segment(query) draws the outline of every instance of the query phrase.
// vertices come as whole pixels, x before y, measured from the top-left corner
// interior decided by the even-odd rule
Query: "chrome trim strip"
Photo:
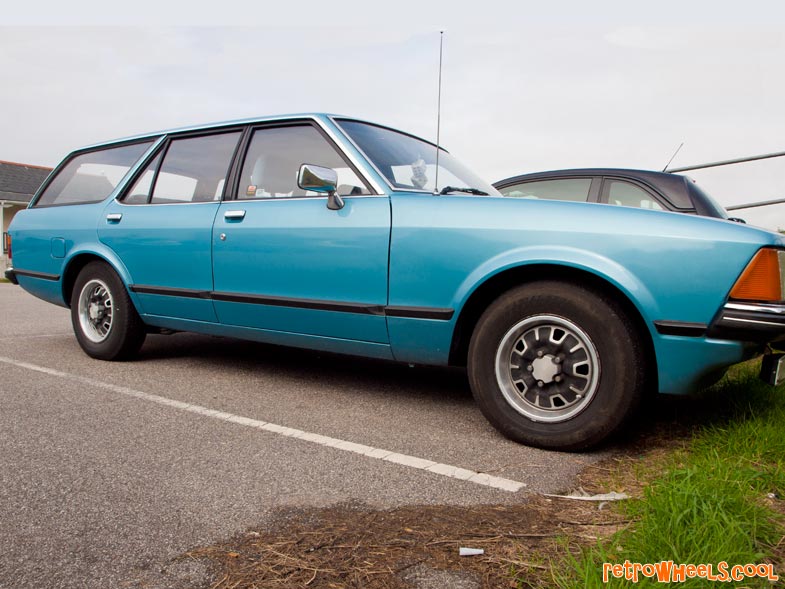
[[[389,192],[394,192],[397,190],[382,172],[381,172],[375,164],[346,132],[342,128],[338,122],[336,121],[334,116],[330,116],[329,118],[333,125],[339,128],[346,141],[356,149],[363,156],[367,163],[377,174],[387,186]],[[344,118],[343,116],[338,118]],[[345,148],[343,152],[346,152]]]
[[[386,196],[389,192],[376,181],[374,177],[368,173],[367,164],[357,159],[346,147],[346,139],[338,134],[317,115],[288,115],[248,119],[173,129],[139,136],[138,139],[150,138],[160,136],[151,148],[152,150],[157,149],[167,136],[178,133],[196,131],[207,131],[224,127],[261,124],[272,122],[311,122],[318,126],[336,144],[340,151],[354,166],[362,177],[376,194],[362,196]],[[150,151],[149,149],[131,170],[129,170],[129,174],[136,173],[140,163],[149,157]],[[87,149],[95,147],[107,146],[127,139],[121,139],[90,146],[80,149]],[[206,201],[199,203],[160,203],[163,204],[208,204],[216,201]],[[155,203],[139,203],[125,206],[142,206]],[[125,182],[121,182],[117,188],[125,187]],[[121,204],[125,204],[117,199],[118,195],[112,195]],[[380,172],[379,177],[385,178]]]
[[[377,194],[373,196],[385,196],[396,189],[390,184],[386,178],[357,146],[351,138],[341,131],[340,136],[324,121],[325,117],[340,130],[340,126],[335,122],[335,118],[351,118],[344,116],[308,113],[250,118],[220,122],[216,122],[163,130],[110,140],[81,147],[74,151],[87,150],[111,146],[116,143],[149,139],[154,141],[150,149],[137,161],[137,165],[131,168],[119,183],[117,188],[124,188],[127,175],[135,174],[140,163],[146,160],[151,150],[156,150],[168,136],[179,133],[215,130],[226,127],[243,126],[276,122],[312,121],[334,141],[341,151],[358,170],[363,178]],[[358,160],[346,147],[347,141],[368,161],[364,162]],[[368,165],[373,169],[388,187],[387,189],[368,173]],[[110,197],[116,200],[118,195],[114,190]]]
[[[750,319],[730,317],[722,317],[723,322],[727,321],[740,323],[747,324],[751,324],[768,325],[772,326],[785,328],[785,325],[782,323]]]
[[[736,303],[729,302],[725,304],[724,309],[728,310],[745,311],[781,315],[785,316],[785,305],[768,304]]]
[[[148,139],[160,136],[165,137],[172,134],[217,129],[226,127],[250,125],[260,123],[275,122],[293,120],[317,120],[318,116],[316,113],[303,113],[299,114],[278,115],[263,117],[255,117],[235,120],[214,122],[176,128],[159,130],[154,132],[145,133],[137,135],[115,139],[81,147],[74,151],[97,148],[111,145],[117,143]]]
[[[307,195],[305,196],[284,196],[276,197],[272,196],[258,197],[245,197],[230,201],[223,201],[224,204],[235,203],[235,204],[257,202],[276,202],[302,200],[327,200],[329,197],[322,195]],[[360,199],[385,197],[388,195],[380,194],[367,194],[365,195],[339,195],[343,200],[351,199],[349,200]]]
[[[195,205],[213,205],[232,204],[258,202],[275,202],[299,200],[322,200],[326,201],[328,197],[321,196],[302,196],[280,197],[266,197],[246,198],[234,200],[218,201],[220,200],[192,202],[186,201],[175,203],[144,203],[130,204],[120,201],[116,201],[116,204],[127,207],[139,208],[140,207],[151,207]],[[357,199],[386,197],[388,195],[372,195],[342,195],[343,200],[353,200]]]
[[[191,201],[174,202],[166,203],[139,203],[131,204],[116,200],[116,204],[127,207],[146,207],[153,206],[157,207],[166,206],[200,205],[219,205],[226,201],[217,200],[209,201],[199,201],[195,202]]]

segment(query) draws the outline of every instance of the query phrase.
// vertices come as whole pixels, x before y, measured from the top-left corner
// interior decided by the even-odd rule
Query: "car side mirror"
[[[326,193],[328,196],[327,207],[331,210],[339,210],[343,208],[345,204],[343,200],[337,193],[338,176],[336,171],[330,168],[309,164],[302,164],[299,170],[297,180],[298,186],[302,189],[320,193]]]

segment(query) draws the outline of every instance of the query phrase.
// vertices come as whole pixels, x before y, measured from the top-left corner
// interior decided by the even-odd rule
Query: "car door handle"
[[[122,214],[120,213],[109,213],[111,214],[107,214],[106,219],[108,223],[119,223],[122,218]]]
[[[246,212],[245,210],[229,210],[225,212],[224,217],[227,220],[240,220],[244,219]]]

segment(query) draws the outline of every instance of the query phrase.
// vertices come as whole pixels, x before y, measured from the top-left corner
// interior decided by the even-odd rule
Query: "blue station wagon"
[[[387,127],[344,117],[315,114],[237,121],[148,134],[76,150],[55,169],[26,210],[16,215],[10,229],[13,263],[5,276],[39,298],[70,308],[75,336],[87,355],[104,360],[129,359],[139,351],[147,333],[196,332],[420,364],[465,366],[475,399],[487,419],[508,438],[543,448],[579,450],[598,444],[623,426],[648,390],[682,395],[715,381],[727,367],[762,351],[785,334],[785,240],[778,234],[719,219],[590,203],[506,198],[435,144]],[[779,358],[769,355],[767,379],[778,380]]]

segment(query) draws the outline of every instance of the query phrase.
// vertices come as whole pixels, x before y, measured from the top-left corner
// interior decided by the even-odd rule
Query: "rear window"
[[[72,158],[57,174],[34,204],[35,207],[59,205],[92,203],[104,200],[117,186],[128,171],[153,143],[152,141],[98,150],[84,153]]]

